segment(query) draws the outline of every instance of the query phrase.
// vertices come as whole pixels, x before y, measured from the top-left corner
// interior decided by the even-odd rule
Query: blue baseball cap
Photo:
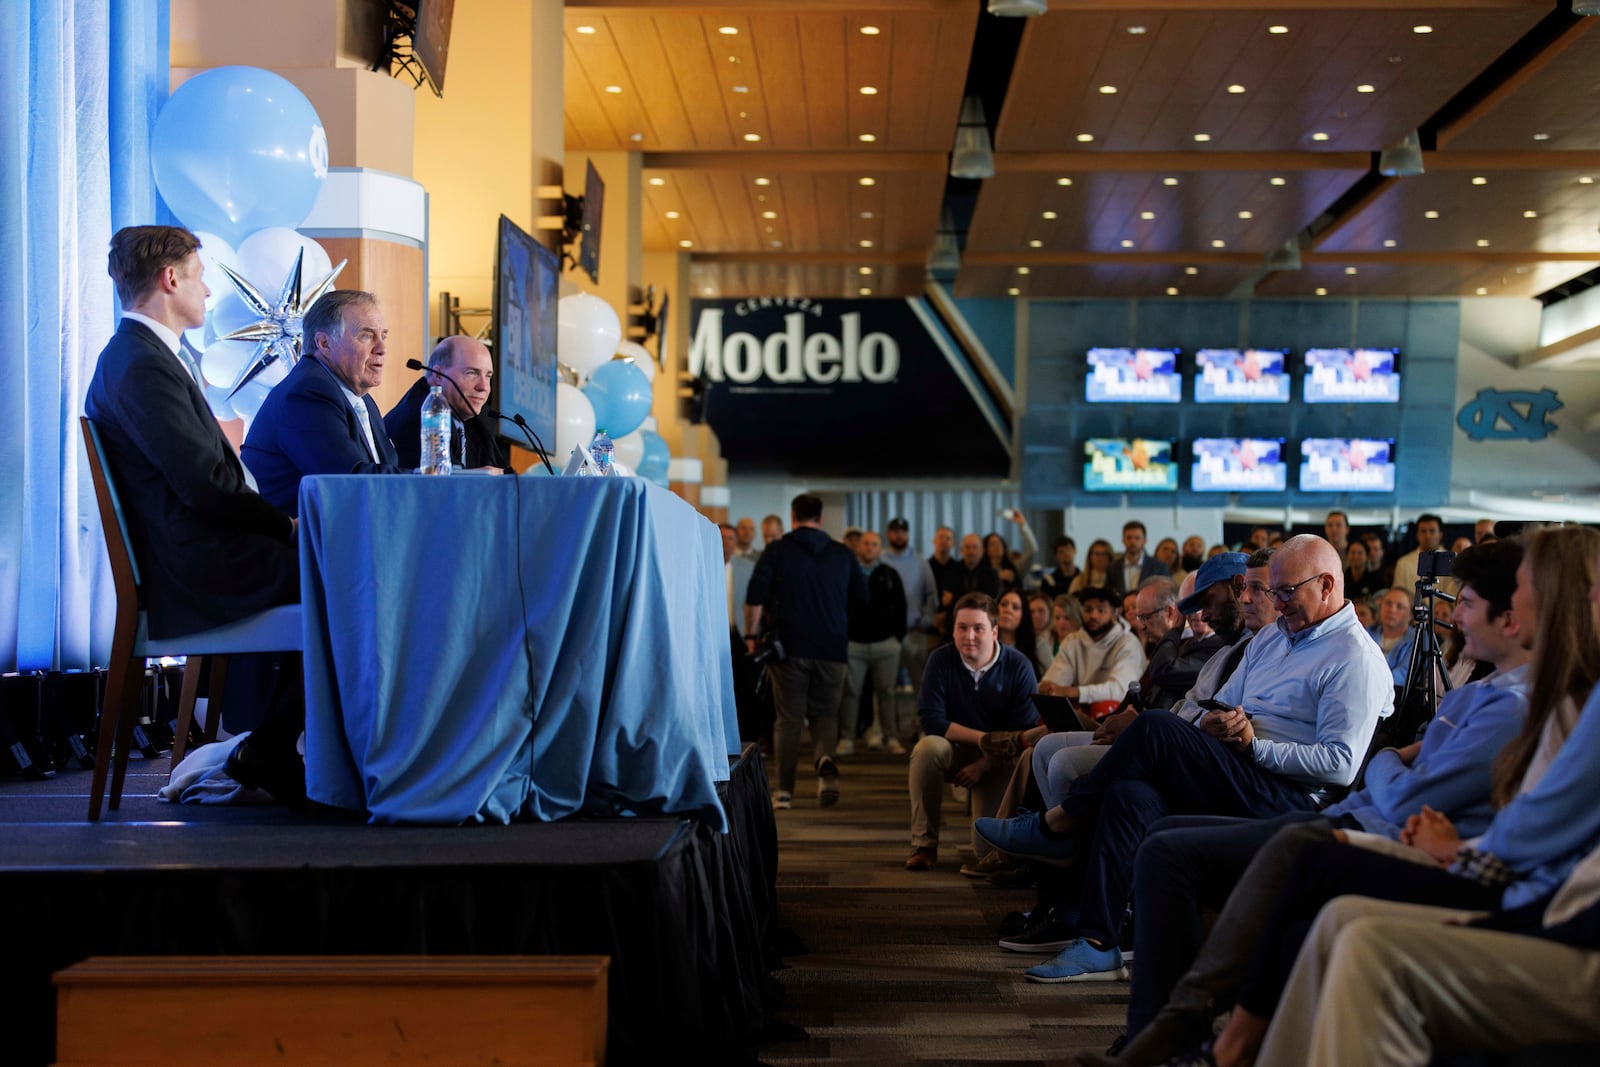
[[[1178,607],[1182,615],[1196,614],[1204,605],[1203,593],[1212,585],[1245,574],[1249,556],[1238,552],[1225,552],[1207,559],[1197,571],[1194,589],[1191,595],[1179,602]]]

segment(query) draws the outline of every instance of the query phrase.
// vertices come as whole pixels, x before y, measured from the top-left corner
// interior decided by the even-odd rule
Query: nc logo
[[[1548,388],[1538,391],[1503,391],[1485,388],[1459,410],[1456,422],[1473,441],[1541,440],[1559,428],[1548,419],[1550,415],[1563,407],[1555,391]]]

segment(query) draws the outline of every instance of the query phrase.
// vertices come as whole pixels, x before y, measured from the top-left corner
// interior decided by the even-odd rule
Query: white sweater
[[[1068,636],[1061,646],[1042,679],[1058,686],[1076,686],[1079,690],[1079,702],[1086,705],[1100,700],[1120,700],[1131,684],[1139,679],[1145,667],[1145,656],[1139,640],[1123,619],[1116,619],[1111,629],[1097,641],[1090,639],[1086,631],[1080,630]]]

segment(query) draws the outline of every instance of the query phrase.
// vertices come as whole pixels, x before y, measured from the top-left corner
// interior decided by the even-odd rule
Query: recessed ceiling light
[[[1476,242],[1477,247],[1487,247],[1490,245],[1490,241],[1487,239],[1478,239]]]
[[[1170,296],[1175,296],[1179,295],[1179,289],[1175,287],[1168,287],[1166,290],[1166,294]]]
[[[1151,211],[1144,211],[1140,213],[1140,219],[1147,221],[1155,220],[1155,213]]]
[[[860,186],[869,187],[876,184],[875,178],[868,176],[863,176],[858,179],[858,183]]]
[[[749,92],[748,86],[742,85],[733,85],[730,90],[736,94],[745,94]]]
[[[1034,239],[1028,242],[1030,248],[1041,248],[1043,244],[1042,240]]]
[[[1253,218],[1253,212],[1246,210],[1238,211],[1238,219],[1247,220]]]
[[[665,184],[665,179],[660,177],[653,177],[648,179],[648,183],[653,186],[661,186]]]
[[[760,134],[752,133],[747,133],[742,136],[745,142],[758,142],[762,139]]]
[[[594,35],[597,31],[593,25],[580,25],[575,28],[577,33],[585,35]]]
[[[1057,177],[1056,182],[1057,186],[1067,187],[1073,185],[1073,179],[1069,177]]]
[[[858,134],[858,141],[865,143],[871,143],[876,141],[877,139],[875,134],[868,133]]]
[[[777,212],[768,210],[761,212],[761,217],[765,219],[775,219],[777,216]]]
[[[1098,87],[1098,92],[1105,95],[1115,95],[1118,91],[1117,87],[1112,85],[1102,85]]]
[[[1345,267],[1344,273],[1347,275],[1355,275],[1358,273],[1358,269],[1355,266]]]
[[[868,287],[860,287],[858,290],[858,295],[867,296],[872,294],[872,289]]]
[[[1471,180],[1471,184],[1475,186],[1483,186],[1488,184],[1488,179],[1484,176],[1474,176]]]
[[[1131,25],[1126,28],[1126,32],[1131,35],[1142,35],[1147,33],[1147,28],[1143,25]]]
[[[1320,296],[1324,296],[1328,295],[1328,290],[1323,287],[1319,287],[1315,289],[1315,295]]]
[[[608,85],[604,87],[604,92],[611,94],[620,94],[623,90],[620,85]]]
[[[764,227],[764,232],[769,233],[769,234],[774,232],[774,228],[770,226]]]
[[[1193,266],[1185,267],[1185,274],[1191,276],[1198,275],[1199,271],[1199,268]]]
[[[702,290],[703,295],[714,295],[715,291],[714,287],[704,287]]]
[[[1047,220],[1053,220],[1058,217],[1057,212],[1048,210],[1041,212],[1041,218]]]
[[[1135,243],[1132,239],[1123,239],[1120,243],[1121,247],[1126,248],[1133,248]]]
[[[1592,176],[1582,176],[1577,179],[1577,184],[1586,184],[1584,185],[1594,184],[1595,180]]]
[[[1207,133],[1197,133],[1193,135],[1193,141],[1200,143],[1205,143],[1211,141],[1211,136]]]
[[[873,268],[870,266],[862,266],[858,268],[858,274],[865,275],[869,275],[873,272]]]
[[[665,212],[665,218],[670,219],[677,219],[681,217],[681,213],[675,210]]]
[[[1532,135],[1532,139],[1536,141],[1546,141],[1550,139],[1550,135],[1547,133],[1536,133]]]
[[[1383,246],[1387,248],[1396,247],[1397,243],[1396,239],[1385,239],[1383,242]]]
[[[1076,140],[1081,143],[1088,143],[1094,141],[1094,135],[1090,133],[1080,133],[1076,135]]]
[[[858,246],[862,248],[869,248],[873,247],[873,241],[866,239],[858,240]]]
[[[1220,249],[1226,247],[1226,242],[1221,239],[1213,239],[1211,242],[1212,247]]]
[[[1269,179],[1269,184],[1273,186],[1277,186],[1281,187],[1286,185],[1286,179],[1282,177],[1273,177]]]
[[[740,32],[736,27],[730,26],[720,26],[718,32],[721,34],[727,36],[732,36],[736,35]]]
[[[1437,219],[1440,217],[1440,213],[1435,210],[1429,210],[1424,212],[1424,217],[1427,219]]]
[[[1245,86],[1236,83],[1227,86],[1227,92],[1236,95],[1245,93],[1247,91]]]
[[[1289,31],[1289,27],[1285,25],[1273,25],[1268,28],[1269,34],[1278,35],[1287,34]]]
[[[1032,269],[1027,266],[1019,266],[1015,268],[1016,272],[1019,276],[1025,276],[1030,274]]]
[[[877,94],[879,90],[873,86],[861,86],[857,91],[862,95],[870,96]]]
[[[1356,86],[1356,92],[1363,94],[1370,94],[1375,92],[1375,86],[1368,84],[1360,84]]]
[[[879,35],[881,31],[879,27],[872,25],[866,25],[859,28],[859,33],[863,35],[872,36]]]
[[[693,241],[688,239],[681,239],[678,243],[681,248],[689,248],[693,246]]]
[[[1016,287],[1011,287],[1007,289],[1007,294],[1010,296],[1016,296],[1020,295],[1020,289]]]
[[[1538,218],[1538,212],[1535,210],[1525,210],[1522,215],[1526,219],[1534,219]]]
[[[1415,25],[1411,28],[1415,34],[1428,34],[1434,31],[1431,25],[1422,24],[1420,25]]]
[[[754,178],[754,184],[758,186],[769,186],[771,183],[771,179],[763,177]]]
[[[874,217],[874,213],[870,211],[862,211],[859,216],[860,218],[869,220]]]
[[[1475,291],[1476,295],[1480,296],[1484,296],[1488,294],[1488,289],[1485,287],[1478,287]]]
[[[1311,138],[1313,141],[1322,142],[1329,140],[1329,134],[1320,131],[1312,133]]]
[[[1162,179],[1162,184],[1165,186],[1176,186],[1180,184],[1180,180],[1176,177],[1166,177]]]

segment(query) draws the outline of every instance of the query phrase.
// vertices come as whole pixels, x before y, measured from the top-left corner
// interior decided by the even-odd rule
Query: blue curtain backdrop
[[[149,161],[150,132],[168,90],[168,0],[5,0],[0,7],[0,315],[0,426],[10,427],[0,434],[0,669],[71,668],[105,663],[109,653],[112,593],[92,490],[77,424],[96,357],[115,327],[115,298],[105,268],[109,236],[120,226],[158,221],[158,204]]]

